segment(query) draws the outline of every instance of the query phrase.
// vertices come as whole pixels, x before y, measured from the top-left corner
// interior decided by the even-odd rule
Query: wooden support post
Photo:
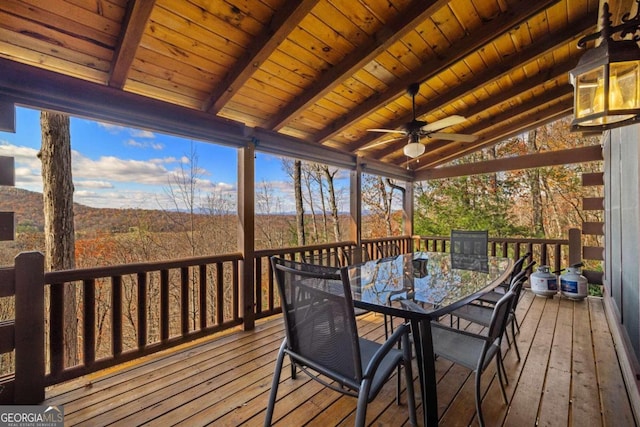
[[[243,261],[240,266],[240,292],[241,315],[243,319],[243,326],[245,330],[252,330],[255,326],[255,292],[254,288],[255,284],[254,262],[255,252],[255,145],[251,142],[247,147],[238,149],[238,190],[237,194],[238,230],[238,247],[243,256]]]
[[[581,233],[580,229],[573,228],[568,230],[569,246],[569,265],[576,264],[582,262],[582,254]]]
[[[362,226],[362,168],[359,157],[356,163],[356,169],[350,172],[350,218],[349,237],[351,241],[354,241],[358,249],[362,247],[362,236],[361,232]],[[362,261],[361,250],[355,250],[354,253],[353,262],[358,263]]]
[[[44,345],[44,256],[39,252],[20,253],[15,260],[15,371],[14,398],[16,404],[38,404],[43,401],[45,396],[44,391],[45,358]]]

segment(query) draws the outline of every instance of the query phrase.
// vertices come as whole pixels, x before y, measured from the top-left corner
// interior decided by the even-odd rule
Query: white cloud
[[[114,188],[113,184],[107,181],[89,180],[83,180],[79,181],[74,181],[74,186],[77,188],[84,188],[103,189],[107,189]]]
[[[160,143],[155,143],[147,141],[139,141],[135,139],[131,138],[126,141],[125,140],[125,145],[128,146],[136,148],[141,148],[143,149],[150,148],[154,150],[160,150],[164,149],[164,145]]]
[[[131,129],[131,135],[136,138],[151,138],[149,139],[155,138],[155,134],[152,132],[147,130],[135,129]]]

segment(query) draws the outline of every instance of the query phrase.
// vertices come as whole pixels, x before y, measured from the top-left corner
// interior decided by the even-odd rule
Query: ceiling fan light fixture
[[[403,151],[406,156],[411,158],[415,158],[423,154],[426,150],[425,146],[422,144],[418,142],[411,142],[407,144],[404,147]]]

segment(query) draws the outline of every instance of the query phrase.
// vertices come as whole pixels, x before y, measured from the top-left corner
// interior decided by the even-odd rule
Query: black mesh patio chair
[[[493,308],[491,318],[486,335],[472,333],[467,331],[454,328],[435,322],[431,323],[434,350],[434,354],[466,367],[475,372],[475,397],[476,409],[480,426],[484,426],[484,421],[481,404],[481,376],[495,357],[496,361],[496,368],[503,398],[507,405],[508,401],[505,390],[503,376],[506,377],[503,371],[501,349],[501,339],[504,334],[512,302],[515,295],[510,289]]]
[[[377,245],[378,256],[381,258],[394,257],[400,255],[402,251],[398,245],[394,242],[379,242]]]
[[[512,271],[508,280],[501,284],[493,291],[483,295],[477,300],[488,302],[494,305],[500,298],[510,287],[514,277],[520,273],[523,269],[524,264],[532,257],[532,253],[528,252],[520,257],[514,264]],[[528,272],[535,262],[528,265],[524,270]]]
[[[288,355],[292,364],[292,378],[295,379],[297,368],[306,373],[313,379],[334,390],[358,398],[355,426],[363,426],[366,419],[367,404],[374,399],[396,368],[404,367],[410,422],[417,426],[408,325],[400,325],[390,338],[382,344],[359,337],[355,317],[347,270],[295,262],[272,256],[271,261],[281,298],[286,335],[278,354],[264,423],[265,427],[271,424],[284,357]],[[396,397],[399,404],[400,392],[398,388]],[[402,343],[401,349],[396,348],[397,343]]]
[[[450,253],[457,255],[488,256],[488,230],[482,230],[478,231],[472,230],[451,230],[450,239]]]
[[[481,295],[476,301],[480,303],[486,304],[493,305],[502,297],[508,288],[501,286],[491,291]],[[524,261],[532,256],[529,252],[519,259],[514,265],[514,269],[511,274],[509,284],[512,284],[513,278],[522,272],[526,275],[532,268],[536,263],[535,261],[530,261],[524,268],[523,265]],[[513,320],[516,329],[519,331],[520,330],[520,326],[515,316]],[[523,259],[522,263],[519,262]]]
[[[303,253],[301,257],[302,261],[306,263],[318,265],[336,267],[334,268],[339,269],[342,265],[342,261],[339,254],[337,250],[327,250],[329,251],[324,251]]]
[[[344,261],[343,266],[353,265],[359,262],[363,263],[369,261],[371,259],[367,250],[365,247],[356,247],[354,246],[347,249],[339,248],[341,257]]]
[[[351,264],[346,252],[341,248],[337,248],[340,250],[311,253],[306,253],[302,255],[302,259],[303,263],[325,266],[335,267],[337,273],[341,267],[350,265]],[[368,313],[370,311],[359,308],[354,308],[355,315],[360,316]]]
[[[450,313],[452,319],[456,316],[459,329],[459,320],[463,319],[486,327],[490,326],[494,308],[493,306],[483,305],[477,304],[472,302],[461,307],[455,310]],[[509,345],[512,345],[507,332],[508,327],[511,326],[511,334],[518,361],[521,358],[515,337],[516,308],[523,285],[526,279],[526,271],[521,271],[511,280],[510,289],[514,295],[507,320],[507,325],[505,328],[505,337]]]

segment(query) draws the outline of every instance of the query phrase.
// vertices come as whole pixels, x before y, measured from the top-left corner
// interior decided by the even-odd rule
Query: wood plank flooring
[[[262,425],[277,352],[283,336],[282,319],[278,316],[258,323],[254,331],[228,333],[52,387],[48,390],[45,404],[64,405],[65,425],[105,426],[109,425],[190,426],[258,426]],[[509,406],[504,404],[493,367],[483,375],[483,410],[487,426],[636,426],[625,388],[601,299],[591,298],[577,302],[558,297],[550,299],[535,296],[527,290],[518,307],[518,318],[522,328],[516,339],[522,356],[519,362],[513,348],[506,349],[505,362],[509,383],[507,387]],[[274,426],[349,426],[354,422],[355,399],[339,395],[302,375],[291,381],[288,363],[283,369],[274,418]],[[475,414],[473,376],[468,370],[440,358],[437,363],[439,418],[442,426],[478,425]],[[367,424],[374,426],[398,426],[409,424],[404,392],[401,406],[395,405],[395,381],[391,380],[367,409]],[[359,318],[359,333],[371,339],[384,339],[383,316],[370,313]],[[466,324],[469,330],[480,331],[478,325]],[[418,396],[418,415],[422,417],[422,405]]]

